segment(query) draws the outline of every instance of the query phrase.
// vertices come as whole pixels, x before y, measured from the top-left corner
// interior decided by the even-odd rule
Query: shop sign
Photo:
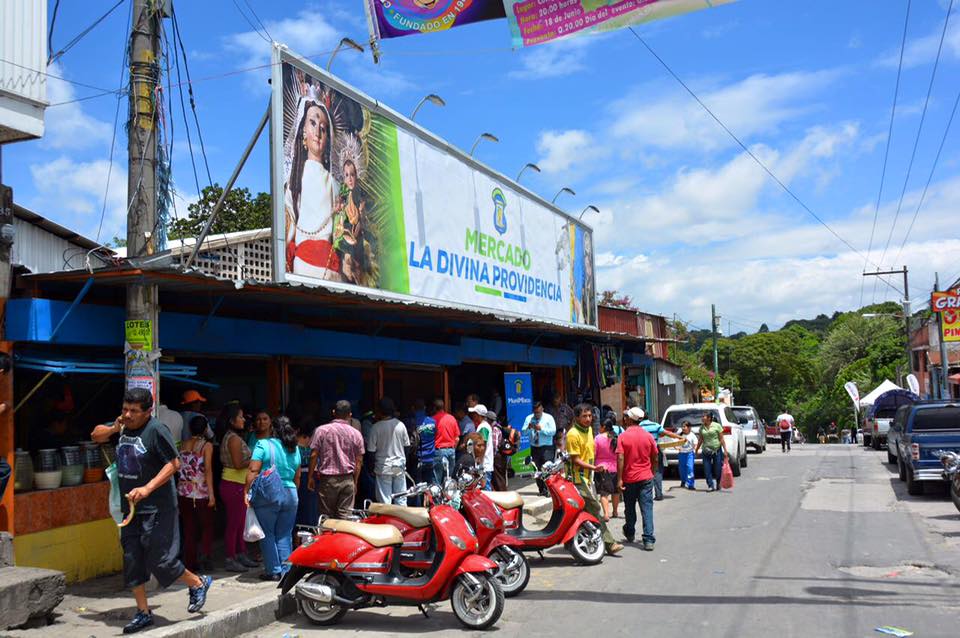
[[[942,327],[942,338],[944,342],[960,342],[960,310],[952,309],[945,309],[941,311]]]
[[[274,217],[274,270],[276,279],[406,301],[414,301],[567,325],[596,326],[594,250],[591,229],[548,202],[308,62],[278,46],[274,48],[272,116]]]
[[[938,313],[947,310],[960,310],[960,289],[955,289],[950,291],[943,291],[933,292],[931,296],[931,310]]]
[[[152,321],[148,320],[129,320],[125,322],[125,342],[133,348],[151,350],[153,344],[152,325]]]
[[[529,431],[520,431],[525,420],[533,411],[533,397],[532,378],[530,373],[504,373],[506,416],[511,426],[521,434],[519,449],[511,459],[511,465],[516,473],[530,473],[531,470],[529,466],[524,465],[524,459],[530,455],[530,440]]]
[[[372,32],[377,39],[390,38],[421,33],[433,33],[480,21],[504,17],[505,13],[503,0],[365,0]]]

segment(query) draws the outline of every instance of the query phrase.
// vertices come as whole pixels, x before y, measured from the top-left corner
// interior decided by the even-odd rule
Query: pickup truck
[[[907,492],[912,495],[922,495],[924,482],[943,482],[943,467],[937,455],[932,454],[940,450],[960,452],[960,401],[927,401],[901,406],[897,411],[889,430],[887,440],[888,462],[897,464],[899,479],[907,483]]]

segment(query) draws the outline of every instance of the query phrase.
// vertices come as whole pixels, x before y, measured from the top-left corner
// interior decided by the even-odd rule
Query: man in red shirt
[[[643,528],[642,537],[644,551],[653,551],[655,542],[653,514],[654,492],[654,476],[658,463],[658,447],[652,435],[638,425],[645,415],[637,408],[632,408],[624,413],[624,421],[625,431],[618,438],[617,448],[619,488],[622,491],[625,509],[625,522],[623,529],[626,541],[631,543],[635,542],[635,529],[637,518],[636,507],[639,501]]]
[[[456,448],[460,435],[460,427],[455,417],[445,411],[443,400],[438,398],[433,401],[432,408],[432,416],[436,424],[435,444],[436,454],[434,465],[434,479],[437,484],[442,484],[445,476],[453,474],[456,460]]]

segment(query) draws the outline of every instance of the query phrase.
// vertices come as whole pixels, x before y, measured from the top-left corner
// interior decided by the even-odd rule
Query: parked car
[[[876,398],[873,405],[866,411],[864,428],[863,445],[871,447],[875,450],[882,450],[887,444],[887,436],[892,422],[899,407],[914,403],[920,400],[919,396],[907,390],[897,388],[887,391]]]
[[[730,456],[729,462],[734,476],[740,476],[742,467],[746,467],[748,462],[744,432],[733,410],[728,406],[711,403],[698,403],[694,404],[678,404],[668,407],[660,425],[674,432],[678,432],[684,422],[690,423],[692,432],[698,433],[702,422],[702,416],[707,413],[711,414],[714,421],[720,423],[724,430],[724,440]],[[676,467],[679,452],[676,447],[664,449],[665,468]],[[698,454],[694,463],[702,466],[702,459]]]
[[[923,482],[944,482],[943,467],[936,452],[945,451],[960,452],[960,403],[952,401],[925,401],[902,406],[897,410],[888,434],[887,445],[888,462],[897,464],[899,479],[907,483],[907,492],[912,495],[923,494]]]
[[[766,442],[777,444],[781,442],[781,439],[778,425],[775,423],[768,423],[764,420],[764,428],[766,435]]]
[[[766,433],[762,420],[756,410],[751,406],[733,406],[732,410],[743,430],[745,442],[747,449],[753,448],[759,453],[763,453],[766,449],[767,440]]]

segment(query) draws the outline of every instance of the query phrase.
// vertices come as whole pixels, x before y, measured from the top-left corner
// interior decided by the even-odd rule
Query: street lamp
[[[435,94],[429,94],[420,100],[420,101],[412,113],[410,119],[414,120],[420,108],[428,101],[436,106],[443,107],[446,105],[444,100],[439,96]]]
[[[576,195],[575,191],[568,187],[563,187],[556,194],[551,201],[551,203],[555,203],[559,196],[565,192],[573,196],[577,196]]]
[[[331,55],[326,66],[326,70],[329,71],[336,55],[344,46],[351,48],[363,54],[364,48],[353,40],[349,38],[342,38],[340,42],[334,50]]]
[[[518,175],[515,181],[519,182],[520,178],[523,174],[528,168],[538,173],[542,173],[540,167],[533,163],[527,163],[521,170]]]
[[[582,220],[584,214],[588,211],[592,211],[598,214],[600,213],[599,209],[596,207],[592,205],[588,205],[581,213],[579,217]]]
[[[477,147],[482,140],[485,140],[496,143],[499,142],[499,139],[491,133],[483,132],[477,139],[474,143],[470,151],[469,155],[472,157]]]

